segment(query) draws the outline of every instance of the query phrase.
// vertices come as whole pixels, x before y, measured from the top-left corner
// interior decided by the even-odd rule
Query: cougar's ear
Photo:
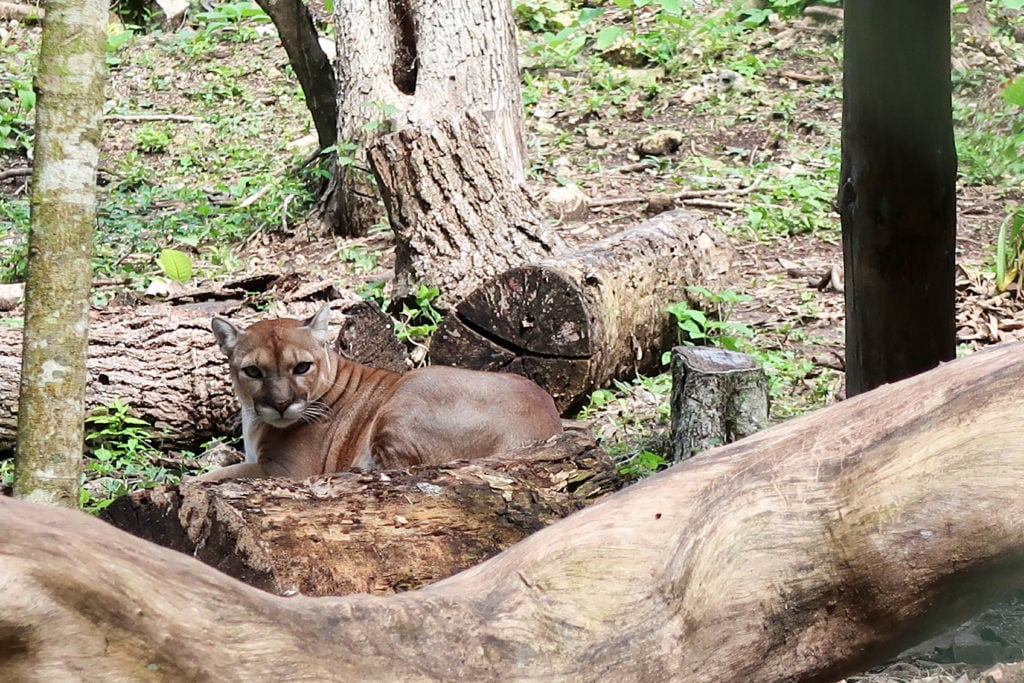
[[[305,321],[305,327],[309,329],[314,339],[320,343],[325,345],[329,343],[329,334],[330,308],[329,304],[325,304],[315,315]]]
[[[237,338],[241,331],[227,320],[220,318],[213,318],[211,325],[212,330],[218,342],[221,349],[226,356],[230,358],[236,345]]]

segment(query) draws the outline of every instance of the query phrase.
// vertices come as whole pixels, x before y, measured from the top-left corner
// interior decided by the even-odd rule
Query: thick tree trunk
[[[439,305],[448,309],[490,278],[515,266],[544,259],[566,249],[563,240],[547,223],[523,185],[509,176],[506,169],[496,165],[489,122],[478,115],[470,113],[406,129],[380,139],[370,150],[369,157],[396,236],[395,297],[399,299],[415,292],[418,284],[434,285],[440,290]]]
[[[491,136],[487,142],[497,168],[516,181],[523,180],[525,152],[522,128],[522,104],[512,7],[506,0],[370,0],[366,2],[335,2],[334,15],[338,48],[339,136],[341,154],[355,161],[339,168],[339,225],[334,227],[342,234],[361,235],[379,218],[378,193],[366,168],[365,149],[378,136],[420,122],[444,118],[453,112],[472,111],[486,116],[491,123]]]
[[[133,415],[149,422],[165,448],[196,449],[203,441],[232,432],[237,424],[237,404],[233,396],[226,362],[210,330],[211,313],[170,306],[151,306],[135,308],[109,309],[92,313],[90,320],[91,335],[87,365],[86,405],[89,410],[112,403],[118,397],[131,405]],[[334,304],[335,322],[342,321],[337,343],[340,350],[359,361],[391,369],[401,369],[401,345],[394,338],[390,320],[373,305],[350,293],[343,293],[341,301]],[[13,448],[18,409],[16,388],[19,380],[21,329],[0,326],[0,451]],[[266,316],[249,314],[251,321]]]
[[[38,96],[26,289],[24,344],[19,399],[23,407],[17,426],[18,445],[15,463],[14,494],[41,502],[77,507],[83,445],[86,358],[93,236],[96,207],[96,177],[104,97],[107,1],[101,0],[48,0],[35,85]]]
[[[187,553],[251,585],[279,594],[342,595],[357,592],[382,594],[418,588],[478,564],[543,527],[624,486],[628,481],[588,437],[570,433],[534,448],[502,459],[490,459],[387,473],[342,473],[306,482],[286,482],[279,480],[237,480],[216,484],[186,483],[179,487],[142,491],[119,499],[102,513],[103,518],[138,536]]]
[[[1013,483],[1024,479],[1024,411],[1024,343],[995,347],[702,454],[552,525],[481,565],[420,591],[387,597],[356,595],[339,598],[275,597],[241,584],[184,555],[148,544],[84,515],[0,498],[0,614],[0,667],[11,680],[75,679],[84,671],[98,680],[538,680],[833,681],[887,659],[907,646],[960,622],[1024,581],[1024,497]]]
[[[634,228],[578,250],[505,272],[468,295],[444,320],[432,340],[430,356],[434,363],[485,369],[510,370],[531,378],[551,393],[562,412],[578,406],[588,392],[613,380],[659,368],[661,351],[677,343],[676,330],[665,309],[670,303],[691,299],[686,287],[698,285],[715,289],[728,270],[732,252],[727,240],[704,218],[688,211],[664,212]]]
[[[929,0],[908,0],[896,3],[880,0],[852,0],[845,5],[844,107],[840,202],[846,279],[846,364],[848,396],[921,372],[955,356],[954,259],[956,222],[955,203],[956,156],[952,128],[950,69],[950,9]]]
[[[727,444],[750,435],[766,427],[769,421],[769,402],[767,376],[755,360],[749,355],[711,347],[677,347],[672,350],[671,426],[673,461],[679,461],[715,446]]]

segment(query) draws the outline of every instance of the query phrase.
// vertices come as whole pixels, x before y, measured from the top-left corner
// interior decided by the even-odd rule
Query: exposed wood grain
[[[543,527],[624,486],[628,481],[587,436],[573,432],[507,457],[460,462],[438,467],[418,467],[407,471],[362,473],[346,472],[309,481],[237,480],[217,484],[187,483],[178,488],[145,490],[119,499],[103,512],[103,517],[133,534],[184,551],[250,584],[280,594],[298,591],[307,595],[342,595],[357,592],[381,594],[413,589],[440,580],[487,559]]]

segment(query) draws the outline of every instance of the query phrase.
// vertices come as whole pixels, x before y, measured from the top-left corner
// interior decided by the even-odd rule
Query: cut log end
[[[689,285],[713,286],[727,273],[732,252],[726,239],[698,215],[683,211],[667,213],[581,250],[506,271],[467,295],[441,324],[431,344],[431,362],[481,369],[503,369],[525,374],[551,393],[563,414],[581,406],[590,391],[615,379],[659,369],[661,352],[674,342],[675,329],[665,309],[670,303],[689,299]]]

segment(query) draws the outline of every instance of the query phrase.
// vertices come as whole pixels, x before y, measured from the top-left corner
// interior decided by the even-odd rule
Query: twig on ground
[[[784,70],[779,73],[780,77],[792,80],[801,83],[827,83],[832,81],[832,76],[825,74],[809,74]]]
[[[705,208],[714,208],[730,210],[738,210],[744,207],[740,204],[736,203],[705,199],[689,199],[681,201],[684,205]]]
[[[31,176],[33,171],[31,166],[18,168],[8,169],[0,172],[0,181],[18,177],[24,177]]]
[[[168,121],[186,123],[194,123],[204,121],[201,117],[189,115],[184,115],[168,113],[169,114],[109,114],[104,117],[106,121],[137,122]]]
[[[755,191],[760,184],[762,178],[758,178],[749,185],[741,188],[724,188],[697,190],[683,190],[671,195],[672,200],[691,206],[703,206],[711,208],[723,208],[738,209],[739,205],[726,202],[714,202],[706,199],[710,197],[729,196],[745,196]],[[594,201],[589,204],[590,209],[636,203],[650,202],[650,197],[643,195],[631,195],[624,197],[620,197]]]

